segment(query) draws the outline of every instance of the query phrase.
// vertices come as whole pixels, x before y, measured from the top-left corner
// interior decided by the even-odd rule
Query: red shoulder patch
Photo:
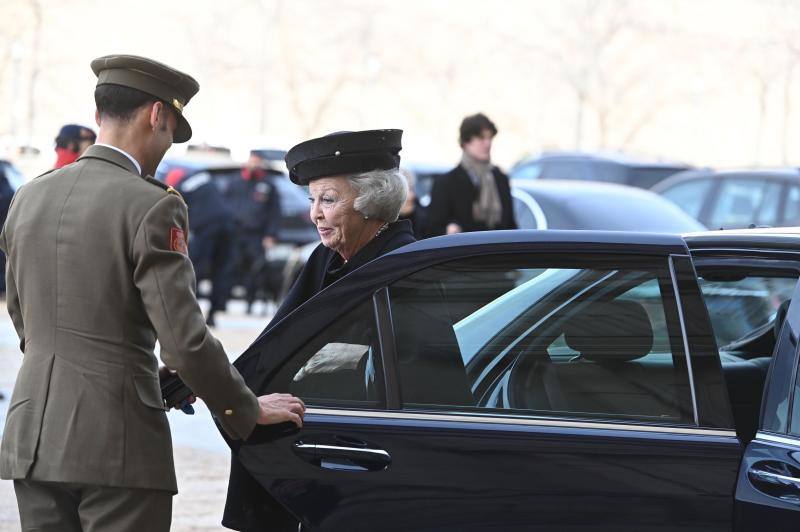
[[[170,249],[181,253],[185,255],[188,254],[188,247],[186,241],[185,234],[183,230],[177,227],[172,227],[170,231]]]

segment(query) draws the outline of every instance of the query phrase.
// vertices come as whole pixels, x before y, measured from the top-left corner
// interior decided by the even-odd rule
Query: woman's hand
[[[293,422],[300,429],[303,424],[303,419],[305,412],[305,406],[302,400],[289,394],[276,393],[257,397],[260,409],[256,424],[265,425],[277,424],[288,421]]]

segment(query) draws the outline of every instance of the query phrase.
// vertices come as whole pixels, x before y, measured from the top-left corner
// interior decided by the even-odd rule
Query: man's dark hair
[[[102,117],[108,117],[122,121],[127,121],[133,116],[134,112],[146,104],[150,104],[160,99],[139,90],[125,86],[110,84],[104,84],[96,87],[94,95],[97,109]]]
[[[67,124],[61,128],[55,140],[56,146],[58,148],[72,149],[73,151],[77,151],[79,143],[84,140],[90,140],[92,144],[96,141],[96,134],[89,128],[75,124]]]
[[[467,143],[473,138],[481,135],[484,130],[487,130],[491,132],[492,136],[496,135],[498,131],[495,125],[487,116],[482,113],[478,113],[464,118],[460,126],[460,145],[462,146]]]

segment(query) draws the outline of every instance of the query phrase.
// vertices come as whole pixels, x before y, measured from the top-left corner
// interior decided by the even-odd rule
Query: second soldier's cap
[[[285,160],[290,173],[290,178],[295,184],[306,185],[315,178],[347,174],[353,174],[377,170],[386,170],[399,167],[402,131],[398,129],[384,129],[353,132],[338,132],[303,142],[291,148],[286,155]]]
[[[112,84],[133,88],[154,96],[169,105],[176,111],[178,119],[173,139],[176,144],[188,141],[192,135],[191,127],[183,114],[184,107],[199,90],[199,84],[193,77],[164,64],[145,57],[130,55],[108,55],[96,59],[91,62],[91,68],[98,78],[97,85]]]

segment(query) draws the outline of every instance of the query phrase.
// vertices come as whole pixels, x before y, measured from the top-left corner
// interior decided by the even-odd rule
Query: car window
[[[672,175],[686,169],[682,167],[659,167],[632,167],[628,169],[628,176],[627,183],[633,186],[648,189]]]
[[[740,228],[745,227],[756,222],[756,215],[765,197],[766,187],[765,181],[761,179],[735,179],[726,179],[722,180],[715,205],[709,219],[710,228]]]
[[[588,163],[581,161],[559,160],[549,160],[541,162],[542,169],[539,177],[543,179],[583,180],[591,180],[592,178]]]
[[[692,423],[692,410],[686,365],[671,287],[664,272],[636,266],[637,261],[629,257],[625,262],[603,261],[603,268],[580,259],[562,261],[501,257],[466,259],[423,270],[389,287],[403,402],[406,409],[462,410],[567,417],[617,419],[667,423]]]
[[[796,185],[792,185],[789,189],[786,200],[784,216],[784,225],[793,225],[800,222],[800,187]]]
[[[608,182],[622,184],[627,184],[626,168],[620,164],[603,161],[597,161],[589,166],[592,174],[590,179],[598,181]]]
[[[662,192],[661,195],[673,202],[689,215],[695,218],[699,218],[704,203],[713,183],[712,179],[699,179],[680,183]]]
[[[344,314],[294,354],[280,371],[271,384],[272,388],[284,390],[303,399],[308,405],[331,406],[357,406],[363,408],[374,408],[384,405],[384,398],[379,358],[376,354],[376,340],[371,301],[367,301],[351,311]]]
[[[711,274],[704,275],[701,270],[699,281],[700,287],[707,307],[718,346],[723,351],[733,349],[739,344],[754,336],[764,332],[766,328],[772,328],[779,310],[791,297],[798,279],[796,274],[784,277],[774,276],[769,277],[752,275],[727,279],[722,276]],[[772,353],[762,353],[764,357]]]
[[[517,167],[512,170],[512,179],[536,179],[540,177],[542,172],[542,167],[541,163],[530,163]]]
[[[783,183],[771,181],[766,182],[763,193],[763,197],[757,214],[755,222],[760,225],[764,225],[773,226],[777,225],[779,218],[779,207],[783,190]]]

